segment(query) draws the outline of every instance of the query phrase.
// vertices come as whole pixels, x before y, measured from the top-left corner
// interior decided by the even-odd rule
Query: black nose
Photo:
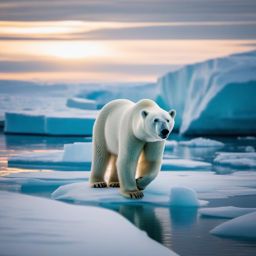
[[[164,129],[161,131],[161,135],[163,135],[165,137],[168,135],[169,131],[168,129]]]

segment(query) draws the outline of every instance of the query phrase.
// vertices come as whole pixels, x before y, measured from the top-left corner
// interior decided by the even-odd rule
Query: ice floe
[[[223,147],[224,145],[225,144],[219,141],[214,140],[206,138],[198,137],[200,138],[196,138],[186,141],[181,141],[180,140],[179,145],[183,146],[194,147]]]
[[[225,222],[219,225],[210,231],[211,234],[219,236],[226,237],[242,239],[247,239],[245,240],[251,239],[255,240],[256,238],[256,211],[241,216]]]
[[[222,152],[218,153],[214,160],[214,164],[222,166],[226,166],[231,167],[238,169],[247,168],[252,169],[256,169],[256,152]]]
[[[256,195],[256,173],[247,171],[237,172],[230,175],[217,175],[212,172],[200,172],[188,171],[184,172],[176,171],[170,172],[160,172],[157,177],[145,190],[145,196],[143,200],[147,200],[152,203],[156,202],[166,204],[170,197],[170,192],[173,187],[182,187],[191,189],[196,191],[197,197],[201,200],[215,199],[222,198],[227,198],[232,196],[249,195]],[[32,172],[16,173],[0,178],[1,187],[4,184],[17,185],[21,190],[23,186],[31,186],[35,184],[49,185],[57,185],[70,184],[70,187],[66,188],[60,187],[61,194],[58,195],[64,199],[67,195],[68,199],[79,200],[85,198],[92,201],[90,195],[97,197],[101,196],[101,200],[108,197],[108,201],[115,200],[126,200],[119,196],[119,190],[114,188],[98,189],[89,188],[88,179],[91,172],[71,171],[73,172],[61,171],[50,171],[47,170],[39,172]],[[84,193],[80,193],[80,191],[84,191]],[[70,196],[78,196],[73,198]]]
[[[245,208],[230,206],[223,206],[225,207],[220,207],[204,208],[200,209],[199,212],[201,215],[202,216],[210,217],[225,218],[235,218],[252,212],[256,212],[256,208]]]
[[[52,193],[52,198],[59,200],[65,200],[77,202],[81,203],[102,204],[116,203],[135,204],[142,203],[158,205],[163,206],[170,206],[193,207],[198,207],[207,204],[207,201],[199,200],[197,198],[196,192],[193,190],[185,187],[175,187],[170,190],[169,193],[164,194],[154,193],[156,192],[151,193],[150,187],[147,191],[146,190],[143,198],[139,200],[133,200],[125,198],[119,194],[118,189],[114,188],[102,188],[98,189],[90,188],[88,182],[83,182],[79,183],[75,183],[61,186],[57,190]]]
[[[1,218],[0,221],[0,247],[2,255],[9,255],[32,256],[37,255],[41,256],[46,255],[93,255],[97,256],[110,255],[116,255],[117,252],[121,252],[125,256],[158,255],[169,256],[177,254],[148,237],[145,232],[141,231],[120,215],[112,211],[100,208],[85,206],[75,206],[51,200],[14,193],[0,191]]]

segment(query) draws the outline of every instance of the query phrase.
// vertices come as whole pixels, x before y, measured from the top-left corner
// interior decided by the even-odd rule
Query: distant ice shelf
[[[171,108],[175,108],[177,112],[176,121],[176,127],[179,127],[182,134],[190,134],[194,135],[199,134],[255,134],[256,130],[256,103],[255,99],[256,89],[256,51],[252,51],[220,58],[209,60],[199,63],[187,65],[175,71],[170,72],[162,77],[158,79],[158,86],[160,87],[162,102],[166,109]]]
[[[78,114],[70,112],[65,113],[38,113],[16,112],[15,113],[9,112],[5,112],[5,127],[4,131],[7,133],[32,134],[49,135],[75,135],[92,136],[92,128],[97,115],[97,111],[90,111],[88,110]]]

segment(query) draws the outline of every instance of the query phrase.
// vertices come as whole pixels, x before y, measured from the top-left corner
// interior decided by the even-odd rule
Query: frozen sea
[[[105,204],[99,203],[95,206],[102,208],[107,208],[116,212],[123,216],[140,229],[147,232],[148,236],[181,255],[199,256],[203,255],[244,256],[252,256],[256,255],[256,244],[255,240],[245,240],[229,238],[224,238],[212,235],[210,232],[216,226],[226,221],[226,219],[205,217],[200,216],[198,208],[194,207],[175,207],[157,206],[148,204],[144,204],[139,201],[135,204],[131,205],[123,203],[109,203]],[[9,157],[23,153],[34,152],[47,152],[51,150],[58,150],[63,149],[64,144],[76,142],[82,142],[91,141],[91,138],[79,137],[57,137],[35,136],[13,135],[5,135],[1,130],[0,135],[0,175],[5,177],[11,174],[27,172],[41,172],[40,169],[9,168],[7,162]],[[244,152],[251,151],[256,148],[256,142],[255,138],[246,137],[242,138],[232,137],[214,137],[214,139],[224,143],[224,147],[211,147],[181,146],[168,147],[165,152],[165,156],[203,161],[213,164],[217,152]],[[34,196],[36,198],[40,197],[51,198],[51,194],[61,185],[81,181],[75,178],[61,183],[56,182],[40,183],[31,181],[20,186],[13,182],[8,183],[0,181],[0,189]],[[206,207],[233,206],[251,208],[256,208],[256,194],[251,195],[228,196],[228,198],[208,199],[209,203]],[[214,172],[222,176],[233,175],[234,167],[222,166],[215,166],[212,170],[206,169],[200,169],[200,172]],[[175,141],[189,140],[178,135],[174,134],[170,138]],[[255,172],[255,168],[247,169],[243,167],[239,172]],[[186,176],[186,171],[181,170],[180,175]],[[82,202],[69,202],[67,203],[78,204]],[[195,169],[194,174],[199,173]],[[43,170],[47,172],[52,170]]]

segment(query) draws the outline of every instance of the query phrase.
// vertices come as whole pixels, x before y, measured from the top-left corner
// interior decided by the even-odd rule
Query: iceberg
[[[188,65],[169,73],[158,79],[158,85],[161,89],[161,100],[166,109],[171,107],[176,109],[177,113],[176,122],[176,127],[180,129],[180,133],[192,135],[201,134],[255,134],[256,128],[256,102],[254,99],[256,92],[256,51],[252,51],[239,54],[230,55],[226,57],[209,60],[199,63]]]
[[[46,255],[93,255],[97,256],[110,255],[116,255],[116,253],[122,251],[122,255],[127,256],[133,255],[137,256],[146,255],[152,255],[175,256],[177,254],[148,237],[146,233],[140,230],[119,214],[109,210],[105,209],[88,206],[77,206],[42,198],[35,197],[14,193],[0,191],[1,216],[0,225],[0,249],[2,255],[9,255],[32,256],[37,255],[41,256]],[[129,243],[126,242],[129,236]],[[121,236],[119,234],[126,234]],[[132,244],[137,246],[130,246]]]
[[[180,207],[197,207],[203,204],[203,203],[198,200],[196,191],[195,190],[188,187],[172,187],[170,193],[170,204],[171,206]]]
[[[218,167],[219,166],[230,167],[238,169],[256,169],[256,152],[219,152],[215,158],[214,161],[214,165]]]
[[[256,238],[256,211],[241,216],[225,222],[219,225],[210,231],[211,234],[223,237],[226,237],[250,240],[255,240]]]
[[[252,212],[256,212],[256,208],[245,208],[230,206],[226,206],[222,207],[217,207],[207,208],[203,208],[199,210],[200,215],[206,217],[227,218],[235,218]]]

